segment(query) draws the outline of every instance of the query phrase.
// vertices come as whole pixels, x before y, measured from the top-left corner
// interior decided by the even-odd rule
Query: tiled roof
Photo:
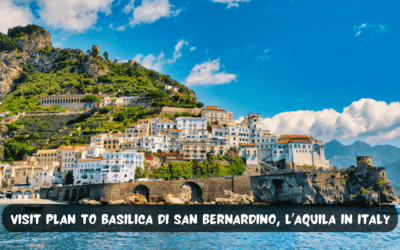
[[[50,150],[39,150],[36,152],[41,154],[42,153],[54,153],[58,150],[56,149],[52,149]]]
[[[279,139],[278,138],[277,143],[288,143],[289,141],[290,140],[285,140]]]
[[[282,133],[281,138],[297,138],[295,139],[303,138],[307,138],[308,140],[309,136],[307,135],[293,135],[287,134],[283,134]]]
[[[80,149],[86,146],[62,146],[57,149],[61,149],[74,150]]]
[[[150,121],[154,119],[155,118],[148,118],[146,119],[140,119],[139,122],[146,121]]]
[[[211,111],[216,111],[227,112],[225,110],[221,109],[218,107],[207,106],[207,107],[202,109],[202,110]]]
[[[176,132],[182,132],[182,130],[174,129],[170,129],[167,131]]]
[[[103,160],[103,157],[98,158],[86,159],[82,160],[82,162],[97,161]]]
[[[161,118],[157,121],[166,122],[174,122],[172,120],[165,118]]]

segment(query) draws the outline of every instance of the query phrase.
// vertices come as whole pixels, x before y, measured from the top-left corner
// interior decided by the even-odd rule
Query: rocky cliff
[[[302,173],[298,172],[261,176],[251,177],[251,187],[254,197],[254,202],[264,202],[272,204],[294,204],[317,205],[347,205],[375,206],[381,203],[386,203],[397,202],[397,197],[393,187],[386,176],[384,168],[362,167],[356,167],[358,168],[339,171],[324,171],[306,172]]]
[[[50,73],[57,65],[57,61],[64,61],[78,58],[79,56],[84,54],[80,49],[69,49],[63,50],[54,48],[51,41],[51,36],[48,31],[41,29],[41,30],[13,38],[17,45],[17,49],[10,51],[2,51],[0,54],[0,100],[4,99],[5,95],[15,89],[16,81],[15,81],[20,75],[25,65],[31,64],[36,72]],[[93,57],[89,57],[83,64],[75,67],[75,73],[87,73],[89,77],[94,78],[101,75],[105,75],[109,70],[107,67],[101,68],[95,63],[93,61]]]

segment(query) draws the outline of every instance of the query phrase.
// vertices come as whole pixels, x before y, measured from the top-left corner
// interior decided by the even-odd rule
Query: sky
[[[346,1],[306,0],[145,0],[70,0],[66,1],[24,0],[0,0],[0,32],[6,33],[10,27],[34,23],[51,31],[53,46],[64,48],[79,48],[86,52],[93,44],[100,45],[102,53],[107,50],[110,59],[121,61],[133,59],[148,68],[154,69],[191,88],[205,105],[215,105],[232,112],[237,120],[251,112],[259,113],[265,118],[264,123],[277,135],[286,133],[311,134],[325,142],[335,139],[347,144],[359,139],[373,145],[388,144],[400,146],[400,104],[399,100],[400,26],[397,13],[400,6],[398,1],[381,1],[359,0]]]

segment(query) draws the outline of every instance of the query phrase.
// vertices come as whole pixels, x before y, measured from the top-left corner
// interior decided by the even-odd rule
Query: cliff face
[[[63,55],[63,51],[60,49],[54,49],[52,45],[50,33],[46,31],[44,32],[37,32],[28,36],[22,36],[17,39],[17,45],[18,49],[10,52],[4,52],[0,53],[0,100],[4,99],[5,95],[15,89],[15,79],[19,77],[25,65],[32,64],[34,70],[39,72],[48,73],[55,68],[57,60]],[[80,73],[86,72],[89,77],[96,77],[107,73],[109,69],[100,69],[98,65],[94,64],[92,61],[88,61],[83,65],[76,67],[75,72]],[[68,50],[68,54],[64,60],[68,60],[76,58],[84,52],[78,49],[73,50]]]
[[[3,99],[5,95],[13,89],[14,85],[14,80],[19,76],[23,69],[23,65],[32,64],[34,67],[35,71],[44,72],[50,72],[54,66],[54,61],[60,56],[60,51],[54,51],[48,54],[39,50],[46,47],[50,49],[52,48],[51,37],[48,32],[36,33],[28,39],[27,37],[22,37],[17,40],[17,45],[19,50],[8,52],[4,52],[0,54],[0,99]]]
[[[319,171],[303,173],[299,172],[251,177],[251,188],[256,202],[264,202],[272,204],[295,204],[318,205],[344,205],[348,204],[355,205],[375,206],[380,203],[386,203],[397,202],[397,197],[394,189],[387,177],[383,168],[358,167],[353,170],[333,171]]]

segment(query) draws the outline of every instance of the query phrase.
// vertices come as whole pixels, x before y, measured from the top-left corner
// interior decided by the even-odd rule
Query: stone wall
[[[150,202],[155,202],[164,201],[168,194],[178,197],[181,188],[184,184],[193,183],[201,190],[201,197],[204,203],[213,201],[217,198],[224,198],[224,190],[231,191],[238,194],[242,194],[251,195],[250,186],[250,177],[246,176],[236,176],[232,177],[207,178],[190,179],[186,180],[164,181],[139,182],[127,183],[94,184],[73,186],[69,186],[46,188],[41,189],[41,194],[43,198],[47,198],[61,200],[72,200],[74,201],[81,198],[89,198],[95,200],[103,200],[108,201],[125,199],[134,193],[135,188],[142,186],[148,189],[148,198]],[[53,193],[52,197],[47,196]]]
[[[174,115],[176,113],[188,112],[189,113],[192,115],[199,115],[201,112],[201,108],[186,108],[168,107],[163,107],[161,113],[162,114],[169,114]]]

